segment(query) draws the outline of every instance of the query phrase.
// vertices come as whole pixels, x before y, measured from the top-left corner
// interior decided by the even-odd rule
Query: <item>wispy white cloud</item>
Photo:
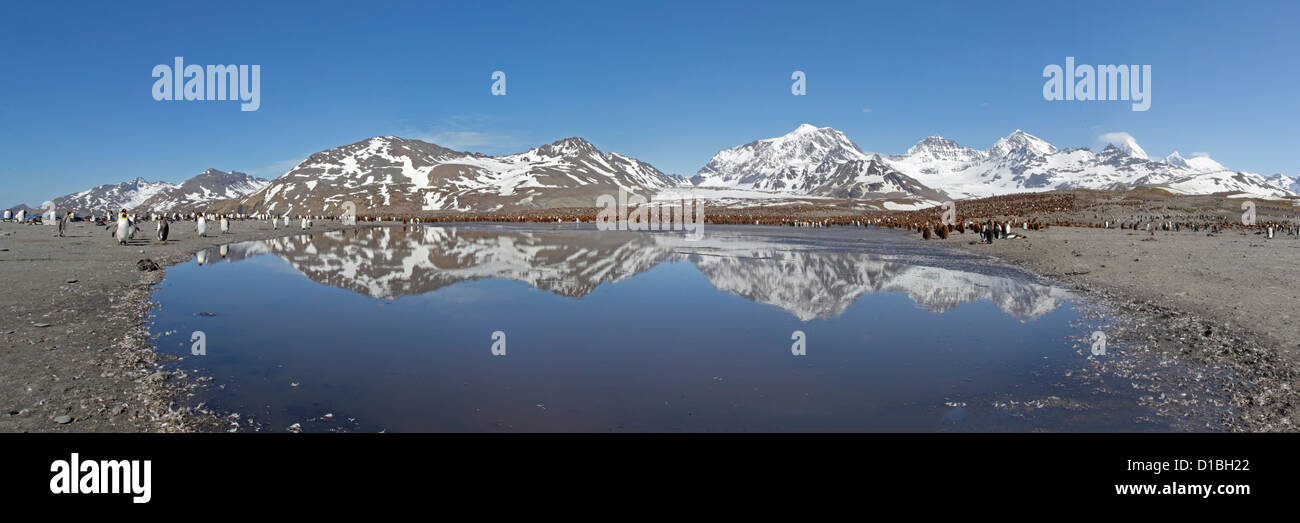
[[[297,158],[278,161],[264,166],[249,170],[248,174],[262,178],[273,179],[286,173],[293,168],[306,159],[310,155],[304,155]]]
[[[450,149],[479,151],[493,153],[515,152],[529,142],[512,133],[495,130],[499,119],[495,117],[475,114],[449,116],[426,128],[413,130],[407,134],[414,138],[434,143]]]
[[[431,142],[452,149],[468,149],[477,148],[498,149],[515,141],[507,135],[491,132],[467,130],[445,131],[430,134],[424,134],[416,135],[418,139]]]
[[[1136,141],[1130,133],[1124,132],[1110,132],[1102,134],[1098,137],[1098,141],[1103,144],[1121,144],[1131,142],[1129,141],[1136,143]]]

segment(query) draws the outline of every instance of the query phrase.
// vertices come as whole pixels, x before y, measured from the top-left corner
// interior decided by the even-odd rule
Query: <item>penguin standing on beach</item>
[[[20,209],[17,213],[15,218],[16,222],[21,223],[25,221],[26,212],[25,209]]]
[[[119,215],[116,226],[115,235],[119,245],[124,245],[127,243],[130,233],[131,224],[124,210],[119,213]]]
[[[206,220],[204,215],[199,215],[197,219],[196,226],[196,231],[199,237],[205,237],[207,230],[207,225]]]
[[[221,234],[230,234],[230,228],[229,219],[225,215],[221,215],[219,221],[219,225]]]
[[[67,211],[64,216],[58,218],[57,223],[57,237],[64,237],[68,222],[71,220],[71,211]]]
[[[165,216],[159,218],[156,227],[157,239],[161,242],[165,242],[167,239],[169,231],[169,226],[167,218]]]
[[[11,210],[7,209],[3,212],[3,219],[4,221],[8,221],[12,219],[13,215]]]

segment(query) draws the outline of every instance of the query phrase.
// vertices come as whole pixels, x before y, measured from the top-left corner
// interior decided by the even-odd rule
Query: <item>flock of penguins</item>
[[[869,216],[839,216],[813,219],[784,216],[739,216],[735,214],[710,217],[705,223],[780,225],[803,228],[815,228],[841,226],[890,228],[915,231],[924,239],[947,239],[953,234],[976,233],[981,243],[991,243],[995,240],[1027,238],[1023,231],[1037,231],[1053,226],[1100,228],[1149,233],[1191,231],[1217,235],[1227,229],[1251,230],[1269,240],[1283,234],[1300,240],[1300,226],[1295,223],[1266,221],[1247,225],[1230,221],[1215,215],[1186,216],[1152,215],[1135,215],[1125,219],[1104,220],[1095,215],[1091,221],[1041,221],[1037,219],[941,219],[933,213],[912,211]],[[233,221],[254,220],[270,222],[275,229],[291,227],[294,222],[304,231],[311,229],[313,220],[344,220],[338,216],[278,215],[267,214],[153,213],[138,215],[123,209],[116,212],[85,218],[67,212],[56,220],[57,236],[63,236],[70,221],[91,221],[109,231],[119,245],[141,237],[140,223],[153,221],[156,239],[165,243],[171,233],[171,223],[190,222],[199,237],[207,236],[212,226],[221,234],[230,234]],[[593,221],[589,210],[571,209],[554,209],[549,212],[517,213],[478,213],[450,218],[455,221],[488,221],[577,223]],[[386,217],[366,216],[351,221],[372,222],[385,221],[412,224],[444,221],[439,218]],[[28,217],[25,210],[4,210],[4,221],[39,223],[42,217]]]
[[[179,213],[149,213],[143,216],[121,209],[115,214],[110,212],[90,217],[79,217],[69,211],[55,218],[56,236],[63,237],[70,222],[77,221],[91,221],[97,226],[102,226],[119,245],[125,245],[132,240],[143,237],[140,224],[146,221],[154,222],[155,238],[161,242],[166,242],[171,234],[171,224],[188,222],[193,224],[193,229],[199,237],[207,237],[210,227],[215,226],[219,234],[230,234],[232,223],[238,220],[253,219],[271,222],[274,229],[282,227],[290,228],[293,222],[297,221],[302,231],[310,230],[314,219],[320,219],[320,216],[277,216],[266,214],[245,215],[241,214]],[[24,208],[15,212],[6,209],[3,213],[3,221],[32,224],[43,223],[48,218],[38,217],[28,217]]]

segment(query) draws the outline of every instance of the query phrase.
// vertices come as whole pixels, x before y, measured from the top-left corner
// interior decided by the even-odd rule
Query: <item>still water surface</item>
[[[198,389],[192,401],[239,415],[240,428],[281,431],[295,424],[307,431],[980,431],[1161,429],[1116,382],[1104,393],[1072,376],[1087,367],[1089,319],[1079,297],[1032,275],[886,232],[851,228],[807,230],[774,227],[710,228],[702,241],[689,242],[679,233],[600,232],[575,226],[470,225],[387,227],[240,243],[199,252],[193,262],[170,268],[157,290],[154,324],[159,352],[183,358],[174,366],[213,380]],[[194,331],[204,332],[206,355],[191,355]],[[791,354],[800,337],[807,355]],[[506,355],[492,354],[501,337]]]

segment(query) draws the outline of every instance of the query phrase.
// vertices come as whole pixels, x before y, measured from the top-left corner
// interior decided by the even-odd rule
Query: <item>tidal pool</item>
[[[1096,431],[1166,430],[1117,379],[1083,378],[1091,357],[1086,344],[1096,316],[1079,297],[1038,277],[967,254],[931,247],[891,232],[857,228],[709,227],[702,241],[689,241],[680,233],[597,231],[590,226],[462,224],[373,228],[239,243],[199,252],[192,263],[171,267],[156,291],[153,327],[159,352],[180,358],[173,366],[209,380],[200,385],[190,400],[227,414],[232,428],[264,430],[353,431]]]

